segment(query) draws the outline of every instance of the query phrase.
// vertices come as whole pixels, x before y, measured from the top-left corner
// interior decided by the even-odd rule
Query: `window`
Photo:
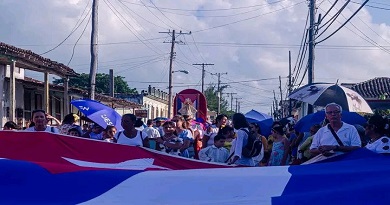
[[[43,100],[42,99],[42,95],[40,94],[35,94],[35,109],[42,109],[43,106],[42,105]]]

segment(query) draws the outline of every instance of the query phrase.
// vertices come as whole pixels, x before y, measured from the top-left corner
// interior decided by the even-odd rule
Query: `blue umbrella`
[[[155,117],[153,121],[159,121],[157,120],[162,121],[166,121],[169,119],[165,117],[156,117],[156,119]]]
[[[272,117],[264,113],[262,113],[252,109],[252,110],[245,114],[245,116],[248,122],[250,123],[254,123],[258,124],[260,128],[261,134],[265,136],[269,136],[271,133],[271,129],[273,122],[273,121]]]
[[[325,111],[323,110],[305,116],[299,120],[295,126],[295,130],[299,131],[300,132],[308,132],[310,131],[310,127],[316,124],[321,124],[325,118]],[[351,112],[343,110],[342,115],[342,121],[345,122],[349,124],[356,125],[354,124],[364,125],[367,121],[364,117],[355,112]]]
[[[105,128],[109,125],[115,126],[118,130],[123,130],[122,126],[121,125],[121,116],[113,109],[99,102],[92,100],[88,99],[85,99],[81,100],[75,100],[71,101],[72,106],[73,105],[82,113],[88,118],[104,128]]]

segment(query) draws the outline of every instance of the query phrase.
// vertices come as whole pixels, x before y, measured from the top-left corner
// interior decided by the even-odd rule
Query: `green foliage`
[[[204,94],[207,100],[208,108],[211,111],[217,111],[218,109],[218,90],[216,86],[217,85],[210,84],[206,89],[204,92]],[[221,96],[221,106],[220,104],[221,113],[219,114],[225,114],[229,116],[230,116],[235,112],[229,111],[230,109],[228,102],[224,97],[225,96]],[[223,91],[223,90],[227,88],[227,85],[219,87],[222,93]]]
[[[375,110],[375,114],[378,114],[382,116],[390,116],[390,109],[384,109],[382,110]]]
[[[126,94],[138,94],[138,93],[135,88],[129,88],[129,87],[126,81],[124,81],[124,77],[120,76],[115,76],[114,79],[115,83],[114,87],[115,93]],[[97,73],[96,78],[96,84],[95,89],[97,93],[102,94],[109,94],[109,74],[99,73]],[[89,89],[89,74],[88,74],[83,73],[78,76],[69,78],[69,86],[71,87],[75,87],[80,89],[87,90]],[[56,79],[52,82],[55,84],[63,84],[63,79]]]

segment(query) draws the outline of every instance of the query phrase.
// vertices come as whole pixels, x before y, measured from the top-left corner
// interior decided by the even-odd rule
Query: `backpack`
[[[261,152],[262,147],[262,143],[261,139],[257,139],[256,134],[252,132],[250,132],[245,129],[240,129],[243,130],[248,136],[247,144],[242,148],[242,156],[247,157],[245,158],[250,158],[258,156]]]

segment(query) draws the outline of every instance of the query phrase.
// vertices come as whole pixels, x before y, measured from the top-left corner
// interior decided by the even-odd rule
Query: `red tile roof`
[[[383,95],[385,94],[390,95],[390,78],[386,77],[380,77],[372,79],[359,83],[358,83],[352,86],[351,89],[357,92],[365,98],[378,98]]]
[[[74,70],[67,66],[61,63],[59,63],[43,57],[29,50],[19,48],[0,42],[0,62],[3,62],[9,64],[11,63],[11,60],[15,60],[18,67],[32,70],[42,72],[48,71],[50,73],[55,74],[62,77],[67,76],[74,76],[78,75]]]

